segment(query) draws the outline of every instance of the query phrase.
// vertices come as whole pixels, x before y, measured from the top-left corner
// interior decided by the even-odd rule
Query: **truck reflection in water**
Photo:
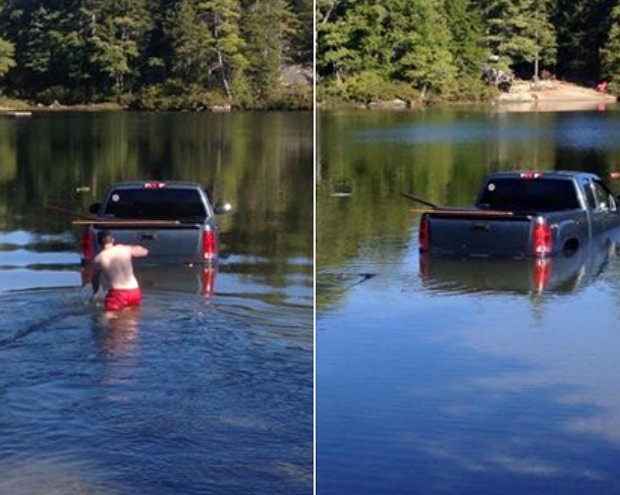
[[[175,264],[165,265],[142,265],[137,262],[134,266],[135,274],[143,291],[148,291],[152,290],[168,292],[179,292],[209,296],[214,294],[217,265],[204,265],[200,264],[190,265]],[[82,287],[92,282],[93,268],[92,264],[84,264],[81,270]]]
[[[474,293],[478,292],[528,294],[536,296],[545,293],[570,294],[591,283],[605,270],[611,259],[618,256],[618,245],[617,240],[608,238],[595,240],[584,246],[571,255],[560,254],[552,258],[536,259],[521,259],[513,260],[484,258],[462,259],[433,257],[425,253],[420,255],[420,275],[426,288],[442,292]]]

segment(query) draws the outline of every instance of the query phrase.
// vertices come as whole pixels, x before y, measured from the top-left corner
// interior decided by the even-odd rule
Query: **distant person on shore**
[[[117,244],[109,231],[105,230],[98,233],[98,240],[103,249],[94,259],[94,272],[92,281],[93,295],[99,291],[101,274],[108,280],[110,287],[105,297],[103,309],[107,312],[114,312],[130,307],[136,307],[140,305],[142,300],[142,293],[133,271],[132,258],[148,256],[148,250],[142,246]]]

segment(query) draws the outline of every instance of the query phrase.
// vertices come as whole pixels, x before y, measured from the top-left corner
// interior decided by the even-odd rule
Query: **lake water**
[[[602,245],[593,245],[571,260],[559,259],[544,268],[531,262],[447,261],[419,258],[417,235],[419,214],[410,210],[421,207],[400,197],[400,192],[413,193],[441,205],[471,205],[483,176],[490,171],[518,169],[584,169],[606,177],[620,169],[620,108],[614,106],[586,111],[525,113],[473,108],[439,109],[411,112],[324,112],[319,115],[320,163],[317,196],[317,407],[317,494],[601,494],[620,493],[620,379],[620,263],[617,231]]]
[[[68,494],[310,494],[313,487],[313,142],[311,113],[151,114],[115,113],[46,113],[22,119],[0,117],[0,407],[0,494]],[[111,182],[130,179],[183,179],[200,181],[217,201],[231,201],[234,212],[220,218],[222,234],[221,262],[215,271],[185,266],[143,268],[137,272],[145,294],[141,310],[109,324],[101,319],[100,309],[87,301],[78,254],[78,230],[71,226],[72,215],[61,215],[46,208],[52,205],[85,214],[89,204],[98,200]]]

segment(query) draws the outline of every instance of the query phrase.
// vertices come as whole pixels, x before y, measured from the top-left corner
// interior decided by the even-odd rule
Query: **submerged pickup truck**
[[[102,230],[109,230],[117,242],[127,244],[139,244],[149,249],[149,256],[142,260],[149,264],[184,263],[209,263],[217,261],[219,246],[219,230],[215,214],[229,212],[231,206],[227,203],[213,206],[206,191],[198,183],[185,181],[130,181],[112,184],[106,192],[102,202],[92,204],[89,209],[90,215],[85,215],[72,223],[82,227],[80,242],[81,259],[83,264],[90,263],[102,247],[98,245],[97,233]]]
[[[590,173],[570,171],[525,172],[500,172],[491,174],[486,177],[473,207],[442,207],[426,201],[420,201],[430,208],[422,211],[419,229],[420,250],[433,255],[467,257],[539,258],[553,257],[561,253],[568,255],[575,253],[593,237],[606,233],[620,225],[619,201],[599,177]],[[420,200],[412,195],[403,194],[411,199]]]

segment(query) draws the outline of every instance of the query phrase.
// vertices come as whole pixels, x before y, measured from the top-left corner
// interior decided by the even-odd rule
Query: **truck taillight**
[[[419,230],[419,247],[421,251],[428,251],[429,247],[430,229],[427,215],[423,215],[420,221]]]
[[[154,181],[144,182],[143,187],[146,189],[161,189],[165,188],[167,184],[164,182]]]
[[[520,174],[520,177],[526,179],[536,179],[541,178],[543,177],[543,173],[538,172],[534,172],[528,171],[529,172],[524,172]]]
[[[217,243],[215,231],[208,227],[203,233],[202,243],[203,261],[212,260],[216,258],[217,252]]]
[[[552,248],[552,237],[551,228],[547,222],[542,218],[538,217],[534,226],[533,239],[533,246],[535,255],[543,257],[551,254]]]
[[[90,227],[85,228],[80,237],[80,248],[81,258],[83,262],[91,262],[94,257],[94,233],[92,227],[88,226]]]

